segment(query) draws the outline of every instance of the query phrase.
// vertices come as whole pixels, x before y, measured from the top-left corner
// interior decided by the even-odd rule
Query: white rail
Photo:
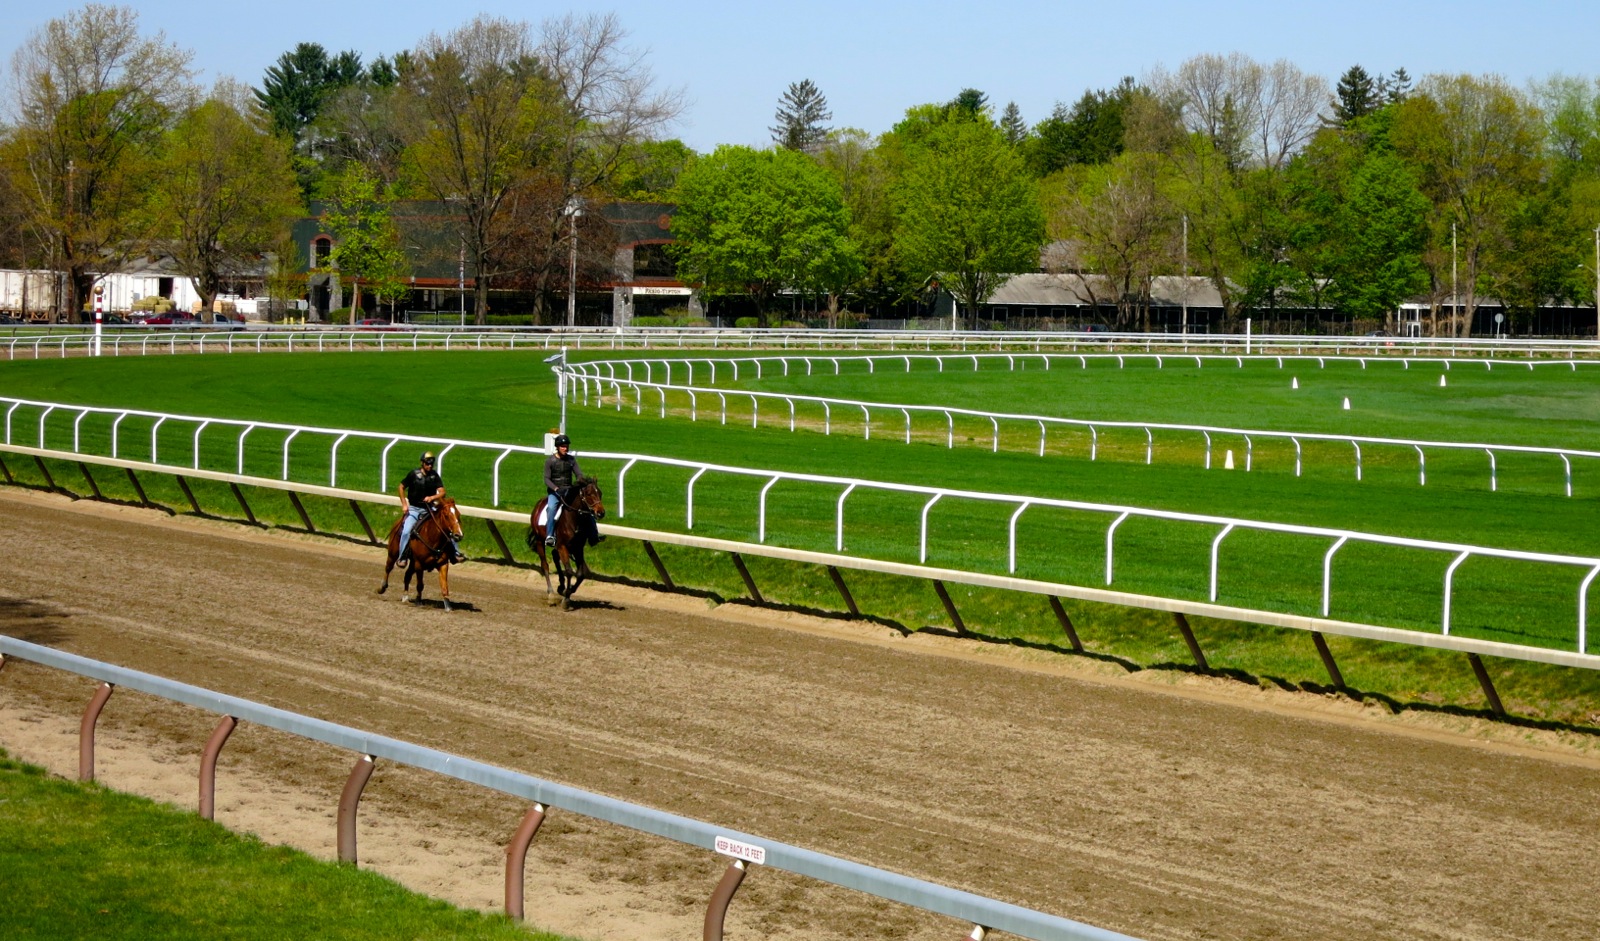
[[[1106,515],[1112,518],[1106,533],[1105,584],[1114,584],[1116,528],[1130,518],[1217,527],[1220,531],[1211,546],[1209,596],[1214,601],[1220,590],[1216,560],[1224,538],[1237,529],[1329,540],[1333,544],[1325,558],[1321,589],[1323,618],[1330,615],[1333,555],[1350,542],[1451,554],[1454,560],[1443,579],[1441,634],[1450,635],[1454,571],[1468,558],[1509,560],[1579,568],[1588,572],[1576,600],[1575,649],[1587,652],[1588,587],[1600,570],[1600,558],[1499,548],[1329,528],[1015,494],[1004,494],[743,467],[628,453],[583,452],[583,459],[622,463],[615,488],[618,518],[625,517],[627,475],[640,464],[677,469],[689,475],[684,492],[685,530],[694,530],[694,486],[707,474],[764,481],[755,509],[760,542],[767,541],[767,495],[778,481],[839,490],[832,524],[837,552],[844,553],[847,498],[858,490],[915,495],[923,499],[918,545],[918,564],[928,562],[928,515],[935,503],[945,499],[1016,507],[1007,526],[1007,572],[1015,573],[1017,566],[1017,523],[1024,511],[1036,507]],[[288,481],[289,442],[302,433],[329,439],[329,465],[334,469],[338,445],[352,436],[386,443],[379,470],[382,489],[387,489],[387,452],[398,440],[428,442],[440,447],[439,466],[442,472],[445,456],[454,448],[478,451],[493,460],[492,505],[500,505],[500,464],[508,454],[543,455],[542,449],[518,445],[245,421],[0,398],[0,404],[11,403],[6,411],[6,445],[13,448],[13,414],[23,407],[41,410],[37,450],[47,451],[46,418],[57,410],[74,415],[73,457],[83,454],[76,430],[85,412],[114,418],[113,429],[130,414],[153,420],[150,466],[193,473],[201,463],[196,449],[191,466],[160,462],[156,450],[156,429],[168,421],[234,429],[241,463],[245,436],[256,428],[270,428],[285,432],[283,481]],[[338,487],[336,469],[330,472],[329,488]],[[197,450],[201,439],[198,429],[193,438]],[[111,442],[113,459],[117,453],[116,437]]]
[[[1487,457],[1490,490],[1498,490],[1496,454],[1513,453],[1546,455],[1563,461],[1565,495],[1573,497],[1572,458],[1600,459],[1600,451],[1576,448],[1270,430],[1176,423],[1078,419],[1029,413],[1004,412],[948,406],[889,402],[742,389],[732,390],[671,383],[674,363],[692,384],[696,362],[705,364],[714,383],[719,362],[732,382],[739,380],[741,362],[753,364],[759,379],[764,363],[790,371],[791,363],[804,363],[810,376],[814,362],[828,363],[838,375],[842,363],[865,362],[872,373],[883,361],[899,364],[910,373],[913,360],[932,360],[943,370],[946,361],[969,363],[976,372],[982,359],[1005,360],[1010,372],[1032,360],[1040,360],[1048,371],[1052,359],[1076,361],[1085,369],[1091,359],[1147,359],[1221,360],[1243,366],[1244,360],[1276,360],[1281,369],[1287,356],[1227,356],[1136,354],[1110,356],[1042,354],[973,354],[958,356],[905,354],[897,356],[811,358],[794,356],[700,359],[605,360],[570,364],[566,370],[570,387],[576,388],[583,402],[603,408],[608,387],[617,410],[624,408],[626,390],[635,394],[631,404],[637,415],[644,411],[644,390],[656,392],[659,417],[666,417],[668,392],[688,396],[693,404],[701,394],[719,396],[722,423],[727,424],[727,397],[749,399],[752,428],[758,426],[760,401],[780,402],[787,407],[789,431],[795,431],[797,402],[824,409],[824,434],[832,435],[832,409],[861,410],[863,437],[871,437],[872,412],[904,418],[903,442],[912,443],[914,415],[942,415],[947,448],[955,448],[954,419],[960,417],[990,422],[989,449],[999,451],[1001,422],[1038,426],[1037,454],[1045,457],[1049,428],[1086,429],[1090,434],[1089,460],[1097,460],[1100,429],[1139,429],[1146,435],[1146,464],[1153,463],[1155,444],[1153,431],[1177,432],[1205,437],[1204,467],[1212,468],[1213,434],[1242,438],[1246,446],[1245,471],[1253,470],[1254,439],[1288,441],[1296,448],[1295,476],[1302,476],[1302,441],[1340,442],[1353,446],[1355,479],[1363,478],[1361,444],[1412,448],[1417,452],[1419,486],[1426,486],[1426,450],[1482,451]],[[1577,367],[1578,360],[1543,360],[1539,361],[1499,361],[1504,365]],[[1409,358],[1400,361],[1408,370],[1412,361],[1442,362]],[[1491,370],[1496,360],[1476,360]],[[1318,361],[1359,358],[1321,356]],[[656,366],[662,367],[663,381],[655,380]],[[691,420],[698,420],[698,409],[691,407]],[[636,376],[634,366],[639,366],[644,378]]]

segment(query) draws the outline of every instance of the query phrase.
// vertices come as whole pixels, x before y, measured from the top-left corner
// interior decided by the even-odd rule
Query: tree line
[[[1265,65],[1242,55],[1205,55],[1083,94],[1030,125],[1014,103],[996,109],[977,88],[912,108],[888,131],[835,128],[824,92],[809,80],[791,84],[778,103],[770,149],[724,146],[702,155],[665,135],[684,107],[680,92],[662,89],[614,16],[564,16],[533,25],[486,15],[373,62],[306,42],[283,54],[252,88],[227,80],[197,88],[187,51],[142,30],[132,8],[90,4],[28,36],[12,56],[7,116],[0,128],[0,264],[65,272],[65,310],[82,311],[96,275],[155,252],[169,254],[207,302],[231,279],[269,263],[268,282],[287,292],[305,263],[335,268],[356,293],[394,302],[418,263],[455,261],[474,278],[478,318],[488,312],[490,287],[528,290],[542,308],[566,288],[572,238],[589,248],[589,278],[604,278],[611,264],[603,221],[587,207],[614,200],[676,202],[671,253],[681,275],[712,300],[738,297],[767,316],[804,295],[830,314],[906,308],[942,287],[973,317],[1009,274],[1044,269],[1094,275],[1083,282],[1120,329],[1148,327],[1156,277],[1188,273],[1210,280],[1229,319],[1311,307],[1376,319],[1409,298],[1425,298],[1438,333],[1465,333],[1481,296],[1496,297],[1516,323],[1546,303],[1594,303],[1594,233],[1600,222],[1600,83],[1561,75],[1519,89],[1496,75],[1374,75],[1354,65],[1332,84],[1283,60]],[[335,241],[331,258],[299,259],[287,231],[315,200]],[[438,207],[419,221],[394,210],[404,200]]]

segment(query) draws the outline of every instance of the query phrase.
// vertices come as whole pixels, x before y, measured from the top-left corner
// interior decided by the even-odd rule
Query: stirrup
[[[553,548],[557,545],[557,541],[555,535],[550,535],[546,537],[545,542],[546,547]]]

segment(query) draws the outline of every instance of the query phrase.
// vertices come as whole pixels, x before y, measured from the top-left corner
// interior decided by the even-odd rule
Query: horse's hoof
[[[388,586],[387,584],[383,584],[376,590],[376,594],[382,595],[382,594],[386,593]]]
[[[443,601],[443,609],[447,612],[451,611],[452,607],[448,600]]]
[[[401,601],[406,604],[412,603],[412,599],[408,596],[402,596]]]

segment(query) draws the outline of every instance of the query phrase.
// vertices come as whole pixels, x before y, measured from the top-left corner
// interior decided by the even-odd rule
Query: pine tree
[[[1348,69],[1340,78],[1336,88],[1336,98],[1333,103],[1335,123],[1342,127],[1377,110],[1379,105],[1377,84],[1369,73],[1358,64]]]
[[[1009,143],[1015,146],[1023,142],[1028,136],[1028,126],[1021,117],[1020,110],[1015,102],[1008,102],[1003,112],[1000,124],[1002,132]]]
[[[828,108],[826,98],[809,78],[797,83],[791,83],[781,99],[775,115],[776,125],[770,128],[774,141],[783,148],[805,152],[811,152],[825,141],[830,130],[825,123],[833,118]]]
[[[1404,66],[1396,69],[1387,77],[1380,82],[1379,89],[1385,104],[1394,104],[1403,101],[1409,96],[1412,86],[1412,81]]]
[[[975,118],[986,114],[988,110],[988,101],[986,93],[974,88],[965,88],[946,106],[952,111],[961,112],[966,116]]]

